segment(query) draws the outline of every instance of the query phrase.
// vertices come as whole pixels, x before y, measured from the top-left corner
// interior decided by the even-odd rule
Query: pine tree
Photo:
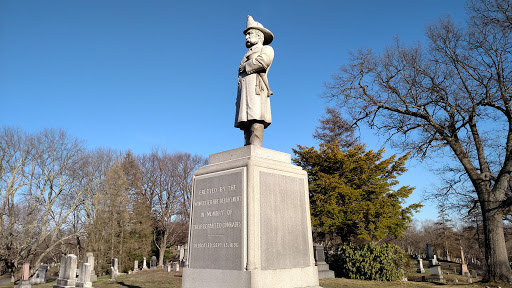
[[[405,164],[409,154],[396,158],[396,154],[384,160],[384,149],[376,151],[370,150],[366,152],[365,145],[356,145],[344,152],[336,140],[334,143],[321,143],[318,151],[313,147],[298,146],[293,152],[297,155],[292,161],[307,171],[309,179],[309,186],[312,222],[317,237],[324,239],[326,236],[337,237],[343,242],[350,242],[354,237],[369,240],[375,243],[387,236],[398,237],[407,229],[407,225],[412,219],[412,213],[420,208],[422,204],[416,203],[402,208],[403,201],[413,192],[414,188],[409,186],[402,186],[395,190],[394,187],[399,184],[397,177],[406,171]]]

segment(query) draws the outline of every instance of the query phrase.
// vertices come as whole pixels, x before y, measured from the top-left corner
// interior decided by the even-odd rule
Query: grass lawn
[[[324,288],[343,288],[358,287],[367,288],[372,287],[385,288],[389,287],[416,288],[438,287],[455,288],[483,288],[487,286],[494,288],[499,286],[503,288],[512,288],[512,285],[502,284],[476,283],[468,284],[462,276],[450,273],[457,264],[451,263],[443,263],[444,278],[448,281],[445,283],[439,283],[421,282],[421,276],[425,276],[429,273],[419,274],[413,271],[407,275],[410,281],[404,282],[400,281],[386,282],[372,281],[354,280],[341,278],[320,280],[320,285]],[[97,281],[93,283],[93,287],[98,288],[174,288],[181,287],[182,276],[181,272],[173,272],[167,273],[160,270],[147,270],[132,274],[125,274],[117,277],[115,281],[110,281],[108,276],[99,277]],[[31,285],[35,288],[52,288],[55,283],[55,280],[45,284]],[[0,285],[0,288],[14,287],[13,283],[5,285]],[[454,277],[460,281],[456,284],[453,282]],[[475,282],[480,279],[473,279]],[[424,270],[428,271],[428,267]]]

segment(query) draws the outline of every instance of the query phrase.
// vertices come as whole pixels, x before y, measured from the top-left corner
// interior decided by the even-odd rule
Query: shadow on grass
[[[125,287],[134,288],[143,288],[143,287],[132,285],[127,284],[123,282],[117,282],[117,284],[118,284]]]

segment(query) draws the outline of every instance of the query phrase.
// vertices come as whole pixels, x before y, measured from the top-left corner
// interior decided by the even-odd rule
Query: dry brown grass
[[[437,283],[421,282],[421,274],[412,272],[407,276],[411,281],[404,282],[400,281],[387,282],[354,280],[341,278],[320,280],[320,285],[324,288],[348,288],[357,287],[366,288],[373,287],[384,288],[391,287],[414,288],[431,288],[435,287],[452,288],[483,288],[487,286],[494,288],[499,286],[503,288],[512,288],[512,285],[501,284],[477,283],[467,284],[464,277],[451,273],[443,276],[447,279],[447,283]],[[99,277],[97,281],[92,284],[96,288],[181,288],[182,272],[175,272],[167,273],[160,270],[146,270],[133,274],[125,274],[117,277],[115,281],[110,281],[108,276]],[[52,288],[55,283],[55,280],[45,284],[33,285],[34,288]],[[14,287],[13,283],[6,285],[0,285],[0,288]],[[459,283],[453,284],[453,278],[459,278]]]

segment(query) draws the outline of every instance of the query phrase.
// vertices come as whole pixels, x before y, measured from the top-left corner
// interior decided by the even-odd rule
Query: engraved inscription
[[[205,206],[221,204],[233,202],[237,202],[241,201],[242,197],[240,196],[234,196],[236,197],[231,197],[219,198],[194,202],[194,207],[199,206]]]
[[[214,229],[233,228],[241,228],[242,226],[241,222],[237,221],[235,222],[228,222],[218,223],[220,222],[214,223],[210,223],[193,225],[193,229]]]
[[[244,223],[243,216],[243,172],[239,170],[231,173],[223,173],[202,177],[197,177],[194,184],[191,221],[190,257],[189,264],[191,268],[240,270],[243,266],[242,252],[243,228]]]

